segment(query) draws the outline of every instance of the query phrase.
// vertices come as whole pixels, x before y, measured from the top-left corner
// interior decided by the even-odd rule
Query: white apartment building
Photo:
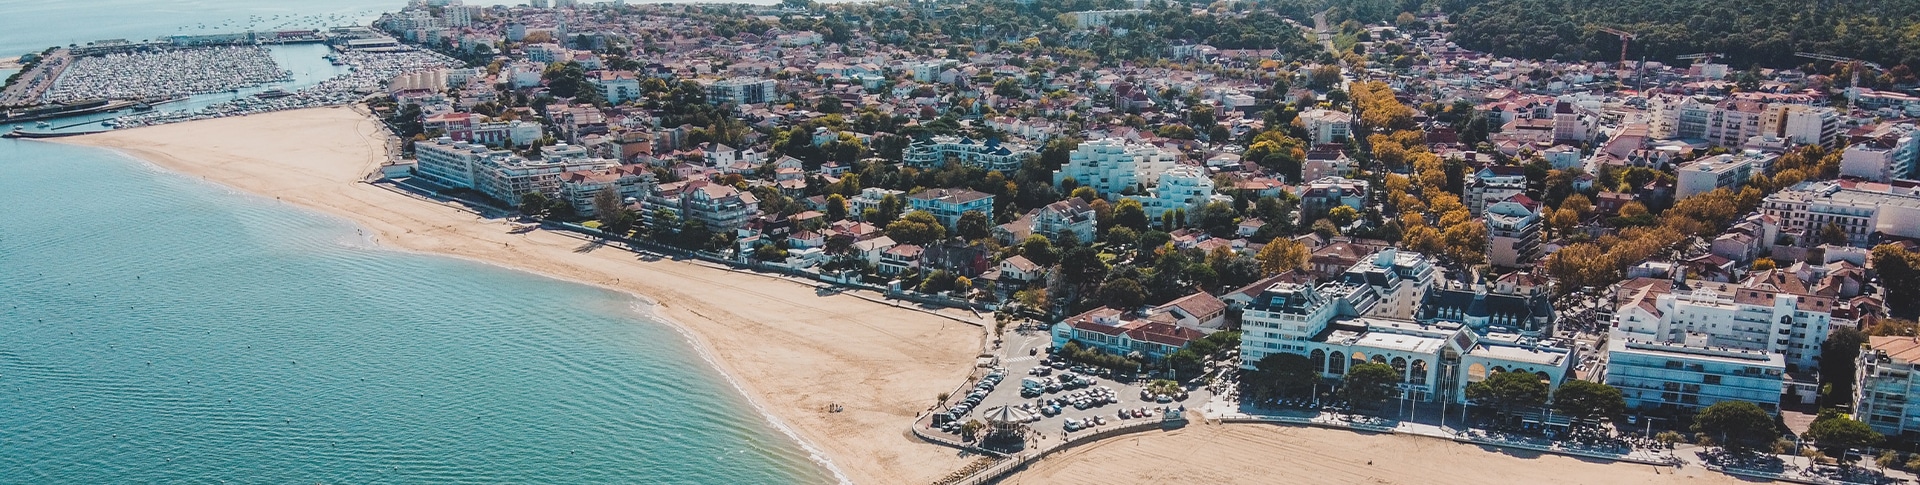
[[[1776,108],[1783,111],[1778,132],[1773,134],[1801,145],[1817,145],[1832,148],[1840,141],[1841,127],[1841,115],[1832,107],[1819,107],[1800,105],[1783,104]]]
[[[651,224],[659,223],[654,213],[660,209],[673,213],[683,220],[699,220],[710,230],[716,232],[729,231],[742,227],[753,217],[759,214],[757,197],[750,192],[740,191],[730,186],[701,179],[653,185],[644,203],[643,217]]]
[[[717,81],[709,85],[708,101],[712,103],[731,103],[737,105],[761,104],[773,101],[777,98],[777,83],[773,80],[748,77],[750,78],[736,78]]]
[[[1483,217],[1488,228],[1489,246],[1487,253],[1489,263],[1497,267],[1508,268],[1522,268],[1530,266],[1540,255],[1542,247],[1541,220],[1535,209],[1515,199],[1523,199],[1525,195],[1517,195],[1507,200],[1495,203],[1488,207]]]
[[[1160,174],[1155,186],[1148,188],[1145,194],[1123,196],[1140,202],[1149,218],[1156,221],[1165,213],[1176,210],[1194,211],[1209,201],[1213,194],[1215,188],[1213,180],[1200,167],[1188,165],[1178,165]]]
[[[1747,151],[1739,154],[1723,154],[1705,158],[1684,164],[1677,168],[1678,173],[1675,188],[1675,199],[1683,199],[1722,188],[1735,189],[1742,185],[1755,173],[1761,173],[1777,159],[1777,155],[1754,151]]]
[[[1920,157],[1920,136],[1914,136],[1915,124],[1885,124],[1862,136],[1856,136],[1843,152],[1840,168],[1841,176],[1858,177],[1867,180],[1884,183],[1896,179],[1908,179],[1914,177],[1914,169]]]
[[[1069,155],[1069,161],[1053,173],[1053,181],[1057,187],[1070,177],[1080,186],[1090,187],[1103,196],[1108,196],[1138,189],[1157,179],[1160,174],[1174,167],[1176,156],[1151,145],[1133,144],[1121,139],[1107,138],[1082,143]]]
[[[1816,235],[1828,225],[1838,225],[1848,236],[1850,246],[1867,247],[1873,242],[1875,233],[1913,238],[1920,237],[1920,195],[1912,189],[1879,184],[1854,183],[1847,181],[1807,181],[1769,195],[1760,206],[1763,213],[1778,218],[1782,231],[1800,230],[1809,236]]]
[[[1417,319],[1418,312],[1434,282],[1437,272],[1427,257],[1421,253],[1400,251],[1392,247],[1375,253],[1344,272],[1340,277],[1342,282],[1371,286],[1380,296],[1380,301],[1367,316],[1407,319]]]
[[[1352,115],[1348,113],[1322,109],[1311,109],[1299,114],[1297,118],[1307,130],[1310,135],[1311,144],[1318,145],[1333,143],[1345,143],[1350,137]]]
[[[1695,344],[1645,341],[1617,336],[1609,340],[1605,383],[1621,390],[1628,408],[1643,411],[1660,410],[1690,412],[1722,401],[1748,401],[1771,413],[1777,411],[1785,386],[1785,369],[1781,355],[1762,351],[1742,350]]]
[[[640,98],[641,92],[640,84],[637,75],[630,71],[596,71],[588,79],[600,92],[605,100],[611,104],[619,104]]]
[[[1477,217],[1482,215],[1488,206],[1518,194],[1523,194],[1526,189],[1525,168],[1516,166],[1490,165],[1475,172],[1466,178],[1461,196],[1463,204],[1469,209],[1471,215]]]
[[[876,187],[868,187],[862,189],[860,194],[848,199],[848,213],[851,218],[858,219],[864,219],[865,212],[870,209],[877,210],[884,199],[889,196],[896,197],[904,208],[905,201],[904,199],[905,191],[892,190]]]
[[[1920,383],[1915,380],[1920,377],[1920,369],[1916,369],[1915,362],[1920,359],[1920,338],[1896,336],[1873,336],[1864,350],[1860,354],[1856,363],[1857,378],[1854,393],[1854,416],[1880,433],[1893,437],[1912,438],[1907,433],[1920,432]]]
[[[602,169],[618,165],[616,160],[589,158],[584,148],[562,144],[544,149],[542,158],[527,159],[508,151],[492,150],[482,145],[454,141],[450,138],[442,138],[416,143],[416,174],[442,185],[476,190],[496,200],[508,203],[517,203],[522,195],[531,192],[539,192],[550,197],[561,197],[560,176],[563,172]]]
[[[1039,153],[1024,144],[1004,143],[997,140],[976,141],[968,137],[945,136],[935,136],[925,140],[917,140],[910,144],[903,154],[903,162],[913,167],[938,167],[945,164],[950,157],[965,165],[1010,174],[1021,166],[1028,157],[1037,157]]]
[[[1668,293],[1636,295],[1616,310],[1611,333],[1613,338],[1648,342],[1685,343],[1692,345],[1763,352],[1781,356],[1783,365],[1799,371],[1818,368],[1821,349],[1832,325],[1832,312],[1840,308],[1835,297],[1794,294],[1765,281],[1750,280],[1744,284],[1691,282],[1695,287],[1688,289],[1678,288]]]
[[[1069,13],[1075,21],[1074,29],[1090,29],[1107,26],[1113,18],[1150,13],[1144,9],[1112,9],[1110,10],[1101,10],[1079,11]]]
[[[1051,239],[1058,239],[1057,235],[1063,232],[1072,232],[1078,240],[1084,243],[1093,241],[1097,227],[1096,213],[1090,204],[1077,197],[1070,197],[1064,200],[1043,206],[1035,211],[1032,220],[1031,233],[1045,236]]]

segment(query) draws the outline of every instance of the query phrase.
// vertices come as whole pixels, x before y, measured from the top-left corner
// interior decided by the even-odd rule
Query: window
[[[1704,383],[1710,385],[1717,385],[1721,383],[1721,376],[1717,375],[1705,375],[1703,381]]]

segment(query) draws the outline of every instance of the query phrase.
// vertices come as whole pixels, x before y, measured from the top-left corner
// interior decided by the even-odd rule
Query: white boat
[[[51,126],[51,123],[47,121],[39,121],[35,126],[41,128],[46,128]]]

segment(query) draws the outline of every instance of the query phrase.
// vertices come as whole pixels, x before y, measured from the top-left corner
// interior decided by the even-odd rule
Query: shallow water
[[[385,250],[369,245],[354,225],[168,172],[97,149],[0,140],[0,483],[824,483],[832,480],[793,442],[773,429],[671,329],[643,318],[644,304],[621,294],[465,261]]]

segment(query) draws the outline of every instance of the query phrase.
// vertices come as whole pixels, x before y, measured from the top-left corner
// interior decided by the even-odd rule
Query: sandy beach
[[[1668,484],[1725,484],[1752,483],[1695,466],[1679,470],[1623,463],[1610,463],[1516,450],[1489,448],[1430,438],[1376,434],[1320,428],[1249,424],[1204,425],[1197,422],[1182,429],[1125,436],[1069,450],[1036,463],[1002,483],[1006,485],[1069,484],[1105,485],[1193,483],[1232,485],[1275,484],[1455,484],[1468,485],[1545,483],[1591,485]]]
[[[922,442],[908,434],[908,422],[964,379],[980,344],[982,329],[953,320],[845,295],[820,296],[811,286],[776,278],[726,271],[688,262],[643,259],[627,251],[603,247],[569,235],[542,230],[513,235],[510,222],[484,219],[466,211],[359,182],[381,163],[384,133],[375,121],[343,106],[190,122],[61,139],[65,143],[113,148],[171,170],[348,219],[369,230],[380,244],[399,249],[459,257],[630,292],[657,303],[654,312],[674,322],[758,405],[832,463],[837,473],[860,484],[930,483],[967,462],[956,450]],[[835,403],[845,407],[841,413],[826,412]]]

